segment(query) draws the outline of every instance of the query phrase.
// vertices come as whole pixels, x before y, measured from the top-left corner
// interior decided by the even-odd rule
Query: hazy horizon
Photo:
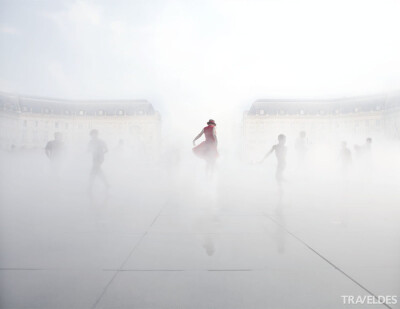
[[[331,96],[369,94],[397,90],[400,79],[400,41],[398,37],[400,4],[396,1],[337,1],[333,2],[309,1],[195,1],[119,1],[118,5],[110,1],[10,1],[0,0],[0,90],[8,92],[70,99],[146,99],[155,104],[164,115],[173,117],[179,111],[188,114],[192,112],[217,115],[246,109],[256,99],[281,96]]]

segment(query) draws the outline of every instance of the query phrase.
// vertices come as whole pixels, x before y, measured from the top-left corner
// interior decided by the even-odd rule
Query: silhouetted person
[[[340,157],[340,159],[342,167],[342,171],[343,173],[347,173],[348,170],[352,163],[352,155],[350,150],[347,146],[347,142],[343,141],[341,144]]]
[[[296,140],[295,147],[297,154],[298,160],[298,164],[300,165],[304,165],[306,160],[306,157],[308,149],[308,145],[305,131],[301,131],[299,134],[298,138]]]
[[[214,120],[210,119],[207,123],[207,126],[203,128],[201,132],[197,135],[193,141],[194,148],[193,149],[194,154],[206,160],[206,173],[208,176],[212,176],[214,170],[216,159],[219,157],[217,148],[218,142],[216,132],[216,124]],[[202,143],[197,146],[195,144],[196,140],[200,138],[204,134],[206,139]]]
[[[278,137],[278,144],[273,145],[271,149],[264,157],[261,161],[260,163],[262,163],[271,153],[275,152],[275,153],[277,160],[276,179],[279,185],[281,184],[284,179],[283,177],[283,173],[286,166],[286,159],[287,147],[285,146],[286,140],[286,136],[282,134],[281,133]]]
[[[95,178],[99,178],[104,184],[108,189],[108,183],[106,178],[101,168],[101,166],[104,161],[105,155],[108,151],[106,143],[102,140],[98,138],[99,134],[97,130],[92,130],[90,133],[91,139],[88,146],[89,153],[90,151],[92,155],[93,163],[92,168],[90,176],[90,183],[89,185],[91,190],[93,186]]]
[[[56,132],[55,134],[54,132],[54,140],[49,141],[46,145],[45,150],[46,156],[49,158],[51,171],[56,180],[58,180],[59,174],[60,173],[62,157],[63,157],[65,149],[64,144],[62,139],[62,135],[60,132]]]
[[[62,135],[60,132],[56,132],[55,134],[54,132],[54,140],[49,141],[46,145],[45,150],[45,152],[48,158],[53,161],[55,160],[59,160],[62,156],[64,151],[64,144],[62,139]]]

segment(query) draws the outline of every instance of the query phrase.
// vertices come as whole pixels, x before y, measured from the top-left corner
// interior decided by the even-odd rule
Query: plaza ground
[[[388,181],[363,178],[345,181],[303,181],[299,178],[291,179],[279,190],[273,179],[273,171],[252,166],[225,167],[222,163],[215,178],[209,181],[202,176],[202,168],[161,170],[153,166],[113,167],[108,162],[104,167],[111,185],[107,193],[98,183],[91,197],[86,190],[89,167],[77,164],[63,170],[65,177],[52,175],[47,163],[40,155],[18,156],[7,154],[2,159],[1,193],[0,276],[0,308],[5,309],[36,308],[165,308],[234,309],[271,308],[275,309],[298,308],[388,308],[383,305],[344,304],[341,296],[400,295],[400,197],[397,184]],[[392,308],[400,308],[398,303],[387,305]]]

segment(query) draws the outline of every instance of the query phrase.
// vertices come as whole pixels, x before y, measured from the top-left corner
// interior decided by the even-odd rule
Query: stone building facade
[[[266,149],[264,144],[274,142],[278,134],[282,133],[294,138],[302,131],[306,131],[314,142],[327,142],[345,138],[364,138],[369,136],[373,137],[400,138],[400,95],[395,93],[390,95],[381,95],[326,99],[295,99],[281,99],[259,100],[253,103],[249,111],[245,112],[243,116],[243,128],[244,148],[246,155]]]
[[[115,144],[122,140],[127,144],[138,145],[148,152],[153,153],[159,151],[161,135],[161,119],[160,115],[147,100],[93,100],[89,101],[77,100],[67,100],[0,93],[0,148],[4,149],[19,148],[31,149],[44,147],[48,140],[52,139],[55,132],[61,132],[68,143],[75,144],[87,142],[90,130],[98,129],[102,138],[106,140],[110,145]]]

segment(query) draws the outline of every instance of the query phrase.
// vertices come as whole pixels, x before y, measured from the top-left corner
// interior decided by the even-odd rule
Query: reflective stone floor
[[[104,165],[111,187],[106,192],[99,182],[90,196],[87,190],[87,167],[78,164],[56,176],[42,159],[5,157],[2,161],[0,221],[0,307],[4,309],[35,308],[197,308],[201,309],[288,308],[400,308],[400,304],[344,304],[342,296],[400,296],[400,198],[396,184],[366,179],[316,182],[292,178],[280,188],[273,181],[273,172],[253,166],[230,167],[221,165],[213,180],[205,180],[200,169],[187,167],[173,172],[149,166],[117,169],[108,163]]]

